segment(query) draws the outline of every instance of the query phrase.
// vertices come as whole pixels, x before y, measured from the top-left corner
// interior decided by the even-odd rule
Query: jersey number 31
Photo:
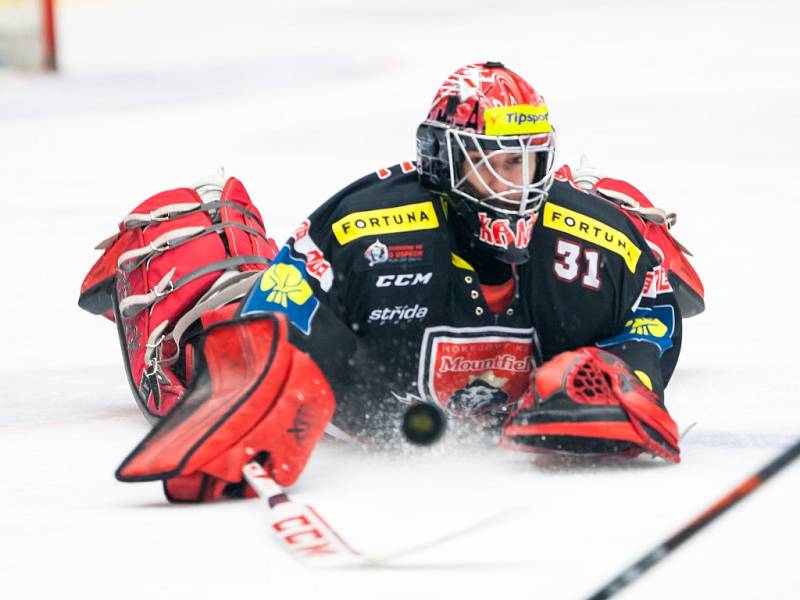
[[[585,267],[581,280],[583,286],[593,290],[599,290],[601,286],[601,281],[599,277],[600,259],[600,253],[596,250],[583,248],[580,244],[563,239],[558,239],[555,252],[558,257],[554,262],[553,269],[556,276],[560,281],[573,282],[581,275],[581,261]]]

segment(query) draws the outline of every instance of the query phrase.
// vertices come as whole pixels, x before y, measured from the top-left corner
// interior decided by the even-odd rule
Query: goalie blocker
[[[163,480],[167,498],[174,502],[209,501],[223,496],[236,497],[253,494],[242,479],[242,469],[248,462],[257,461],[279,485],[289,486],[298,478],[332,416],[335,405],[333,393],[325,377],[308,355],[295,348],[287,339],[287,322],[284,315],[270,313],[254,317],[224,320],[233,313],[233,306],[216,311],[220,320],[205,331],[202,353],[205,362],[184,398],[151,432],[124,461],[115,474],[121,482]]]

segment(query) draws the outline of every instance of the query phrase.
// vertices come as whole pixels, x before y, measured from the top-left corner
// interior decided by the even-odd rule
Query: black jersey
[[[423,400],[451,409],[456,402],[499,394],[513,402],[527,390],[535,367],[560,352],[596,344],[623,357],[649,387],[661,395],[677,360],[680,344],[680,312],[666,277],[658,273],[658,261],[629,218],[617,205],[576,188],[568,181],[555,181],[539,215],[522,221],[513,230],[506,219],[480,212],[480,237],[484,243],[523,245],[530,238],[530,261],[508,271],[515,280],[514,296],[500,312],[493,312],[483,294],[481,276],[456,242],[447,201],[422,187],[410,162],[362,178],[332,197],[300,225],[240,307],[240,315],[282,310],[293,324],[291,340],[314,359],[329,379],[338,403],[332,424],[350,434],[363,435],[395,426],[408,403]]]

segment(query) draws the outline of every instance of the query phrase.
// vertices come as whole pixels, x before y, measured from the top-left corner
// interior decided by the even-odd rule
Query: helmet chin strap
[[[499,249],[502,251],[496,255],[501,262],[511,265],[517,265],[527,263],[530,259],[530,252],[527,247],[519,248],[514,246],[504,249]]]
[[[477,271],[482,282],[490,285],[502,283],[511,276],[511,270],[507,267],[524,263],[530,259],[530,253],[528,247],[518,248],[514,245],[503,247],[492,244],[488,241],[480,238],[481,222],[477,212],[490,212],[492,218],[508,218],[508,216],[496,213],[462,197],[447,194],[447,198],[451,208],[450,220],[457,248]]]

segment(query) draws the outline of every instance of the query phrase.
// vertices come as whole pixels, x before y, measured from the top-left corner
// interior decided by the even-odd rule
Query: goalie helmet
[[[527,248],[534,222],[553,182],[555,150],[554,133],[543,98],[523,79],[500,63],[487,62],[468,65],[456,71],[446,79],[435,96],[427,117],[417,130],[417,167],[422,185],[432,191],[446,194],[460,217],[467,220],[472,233],[500,259],[509,263],[525,262],[528,258]]]

